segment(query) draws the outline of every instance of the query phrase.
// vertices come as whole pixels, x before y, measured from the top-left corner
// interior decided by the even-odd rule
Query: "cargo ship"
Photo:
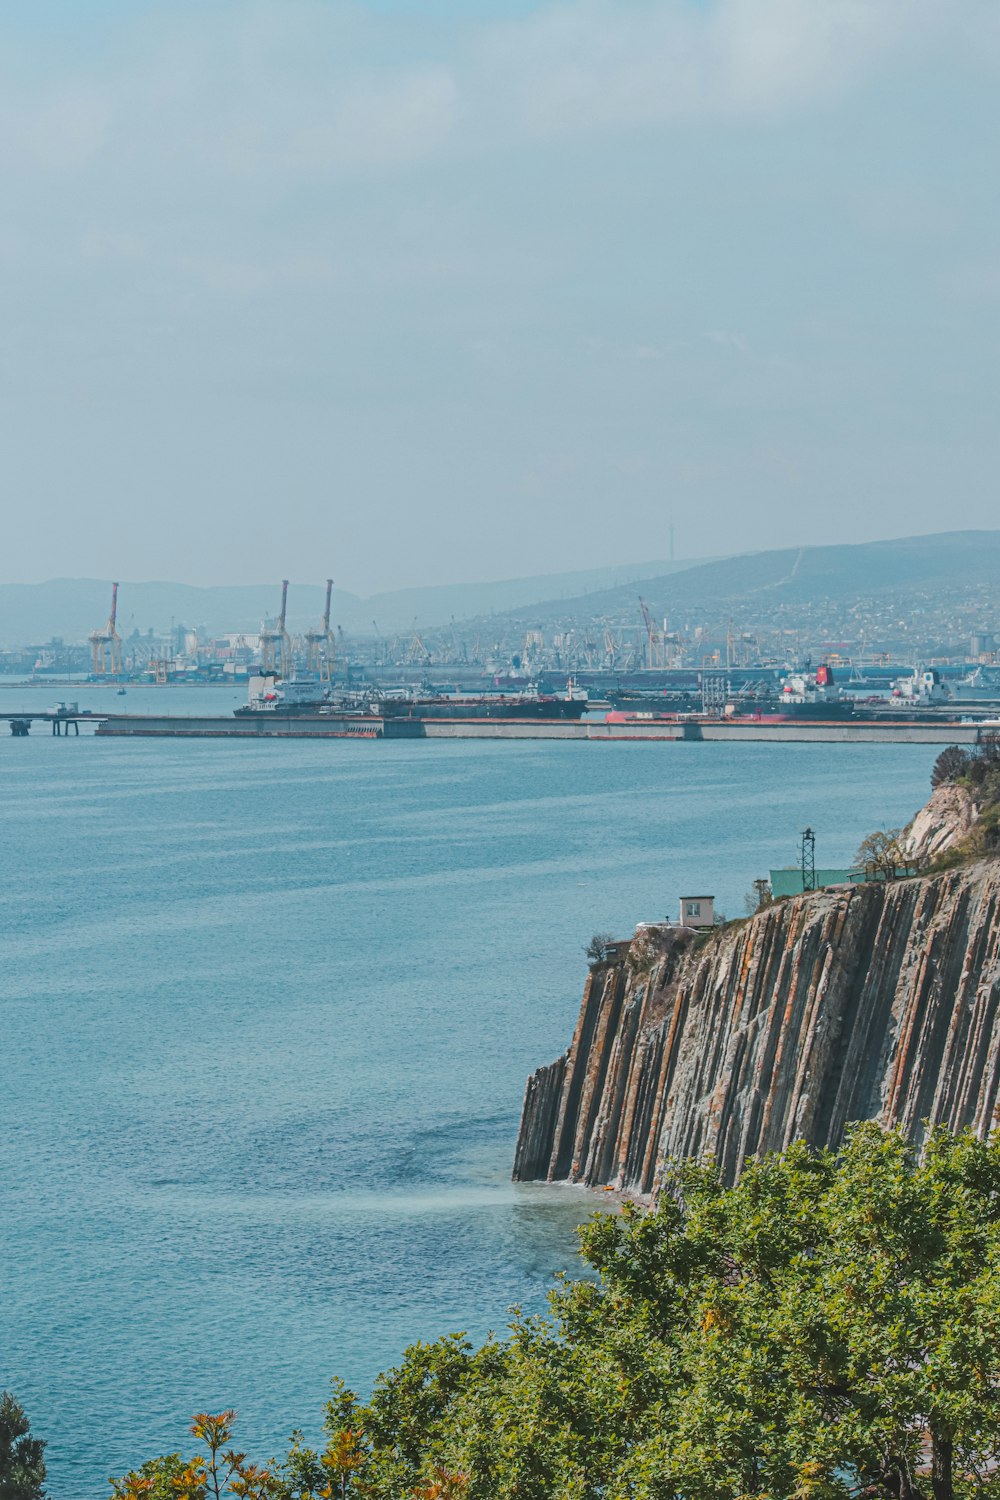
[[[772,709],[766,705],[760,705],[761,714],[765,715],[770,711],[782,718],[813,718],[825,721],[854,718],[857,712],[857,705],[852,697],[845,695],[835,680],[833,670],[828,664],[820,664],[814,673],[807,671],[791,673],[781,681],[780,690]]]
[[[392,693],[375,689],[364,692],[335,692],[314,681],[280,681],[269,675],[251,678],[247,704],[233,711],[238,716],[270,714],[316,717],[334,716],[362,721],[374,719],[393,722],[435,720],[507,720],[578,721],[590,707],[587,696],[570,686],[566,695],[540,693],[536,691],[476,695],[421,693]]]
[[[846,692],[835,679],[834,669],[823,663],[814,671],[791,671],[780,680],[777,691],[758,694],[735,693],[721,705],[713,717],[731,720],[749,720],[760,723],[785,724],[803,720],[826,724],[845,722],[926,722],[930,717],[954,716],[949,693],[936,669],[915,668],[910,676],[895,681],[888,696],[876,694],[862,696]],[[609,722],[620,723],[700,716],[661,710],[615,709],[607,716]]]
[[[776,683],[761,679],[746,683],[718,699],[714,709],[718,716],[780,722],[792,719],[820,719],[825,721],[854,718],[856,711],[855,699],[843,692],[830,665],[822,664],[813,672],[807,670],[789,672]],[[633,692],[609,693],[612,710],[608,717],[610,722],[627,722],[631,719],[668,719],[711,712],[702,691],[662,692],[654,695]]]

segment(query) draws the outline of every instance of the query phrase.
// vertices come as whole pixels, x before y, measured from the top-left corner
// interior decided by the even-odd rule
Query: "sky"
[[[1000,118],[1000,9],[993,0],[177,0],[35,0],[0,8],[0,470],[4,523],[0,582],[84,576],[213,583],[333,577],[351,592],[510,577],[669,556],[671,522],[679,557],[997,525],[1000,206],[995,187]]]

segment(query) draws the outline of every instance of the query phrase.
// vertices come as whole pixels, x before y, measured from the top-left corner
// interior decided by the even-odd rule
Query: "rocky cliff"
[[[973,832],[980,811],[968,787],[950,782],[937,788],[927,803],[917,814],[905,832],[904,842],[910,856],[922,861],[931,861],[964,841]]]
[[[988,1130],[997,1105],[1000,1065],[1000,859],[990,859],[932,876],[821,891],[776,903],[748,920],[699,939],[687,928],[641,928],[621,960],[591,969],[570,1051],[528,1080],[514,1171],[517,1180],[567,1180],[655,1196],[664,1159],[712,1152],[732,1181],[746,1156],[803,1138],[817,1145],[835,1145],[850,1121],[871,1117],[920,1137],[925,1121]]]

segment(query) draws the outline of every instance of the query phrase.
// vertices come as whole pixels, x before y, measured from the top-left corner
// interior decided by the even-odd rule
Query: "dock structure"
[[[78,711],[75,705],[37,712],[20,710],[0,712],[13,737],[27,737],[34,724],[48,725],[53,736],[80,736],[80,725],[89,726],[99,738],[169,737],[173,738],[393,740],[504,740],[614,742],[883,744],[975,745],[998,732],[995,722],[965,722],[937,715],[918,722],[912,718],[856,721],[804,719],[779,722],[696,716],[667,720],[577,719],[425,719],[346,712],[317,714],[270,712],[230,715],[196,715],[88,713]]]
[[[549,721],[534,719],[414,720],[373,716],[283,714],[276,712],[235,717],[107,715],[96,725],[98,737],[265,738],[376,739],[465,739],[614,742],[734,742],[795,743],[978,744],[985,734],[995,732],[989,726],[940,720],[917,723],[910,721],[859,722],[802,720],[783,723],[705,719],[621,723],[601,720]]]
[[[56,709],[52,711],[33,712],[17,711],[8,711],[0,712],[0,722],[7,721],[12,736],[21,738],[29,736],[32,725],[36,723],[48,724],[51,728],[51,734],[57,737],[80,736],[80,723],[97,728],[102,721],[102,716],[91,713],[68,712]]]
[[[96,732],[101,737],[235,738],[242,739],[307,738],[370,740],[383,737],[383,720],[373,717],[362,721],[354,716],[325,715],[312,717],[269,713],[234,716],[179,716],[111,715],[101,721]]]

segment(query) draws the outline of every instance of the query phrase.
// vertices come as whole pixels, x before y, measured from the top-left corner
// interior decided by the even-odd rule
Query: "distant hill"
[[[654,615],[682,626],[687,615],[719,620],[731,612],[741,623],[827,602],[841,608],[856,599],[890,602],[894,598],[940,600],[961,590],[967,596],[978,588],[990,597],[1000,596],[1000,531],[960,531],[877,542],[770,550],[710,561],[650,562],[497,582],[407,589],[365,597],[334,590],[333,621],[350,633],[373,634],[373,620],[384,635],[446,627],[453,618],[467,629],[489,623],[489,635],[592,621],[639,623],[637,597],[641,592]],[[202,588],[167,582],[121,583],[118,624],[126,636],[133,628],[164,630],[173,623],[205,627],[210,633],[258,630],[263,614],[275,614],[281,597],[278,583]],[[77,642],[107,618],[111,584],[102,580],[70,579],[31,585],[0,585],[0,646],[42,642],[54,636]],[[324,596],[323,585],[292,583],[289,594],[289,628],[295,633],[320,618]]]
[[[757,612],[764,616],[780,605],[809,604],[827,601],[844,605],[855,599],[970,590],[978,585],[1000,588],[1000,531],[962,531],[868,543],[782,549],[726,558],[695,565],[671,576],[646,577],[640,590],[654,615],[678,621],[681,614],[695,608],[709,615],[732,608],[745,618]],[[574,617],[592,619],[627,617],[637,612],[636,587],[628,584],[575,599],[553,600],[511,612],[510,621],[541,628]]]
[[[495,582],[404,589],[363,598],[335,588],[333,598],[332,620],[349,632],[372,633],[373,619],[384,633],[447,625],[451,617],[487,616],[548,600],[585,597],[588,593],[679,571],[696,563],[656,561]],[[275,615],[280,603],[280,584],[199,587],[167,582],[122,582],[119,599],[119,627],[126,636],[132,629],[164,631],[172,625],[204,626],[210,633],[257,631],[264,614]],[[0,647],[44,642],[54,636],[78,642],[106,620],[110,604],[111,582],[91,579],[58,579],[31,585],[0,584]],[[298,632],[321,617],[324,601],[324,585],[292,583],[289,592],[289,629]]]

